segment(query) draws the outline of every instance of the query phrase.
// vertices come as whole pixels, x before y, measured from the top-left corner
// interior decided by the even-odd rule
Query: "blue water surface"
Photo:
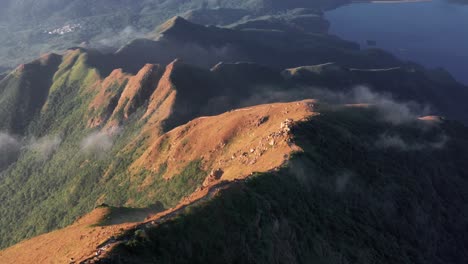
[[[331,23],[331,33],[345,39],[360,43],[363,48],[369,48],[367,40],[377,41],[377,47],[389,51],[401,59],[413,61],[431,68],[442,67],[449,71],[459,81],[468,84],[468,5],[453,4],[445,0],[434,0],[425,2],[380,4],[370,3],[356,3],[340,7],[326,13],[326,17]]]

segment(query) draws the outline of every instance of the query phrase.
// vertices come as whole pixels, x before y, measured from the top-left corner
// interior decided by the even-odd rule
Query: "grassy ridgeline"
[[[36,82],[28,86],[17,85],[28,72],[9,76],[10,81],[1,83],[2,102],[11,102],[10,107],[0,108],[0,116],[8,117],[0,121],[1,131],[15,131],[16,127],[25,137],[17,142],[19,154],[16,161],[0,173],[0,210],[2,214],[0,221],[0,248],[7,247],[25,239],[69,225],[79,217],[89,212],[99,203],[107,203],[114,206],[126,206],[140,208],[150,207],[156,204],[160,205],[161,209],[172,207],[183,197],[193,192],[203,181],[207,173],[201,169],[199,160],[192,161],[180,173],[169,180],[163,178],[166,168],[162,165],[158,172],[141,171],[136,174],[128,172],[129,166],[141,155],[146,143],[144,138],[140,138],[137,144],[125,147],[140,134],[141,123],[140,119],[146,108],[146,103],[121,125],[119,133],[111,137],[98,133],[99,129],[90,129],[87,124],[90,102],[99,90],[90,89],[99,77],[97,70],[86,65],[86,54],[75,52],[64,59],[53,79],[50,89],[47,85],[48,96],[46,103],[39,109],[23,109],[30,98],[34,96]],[[87,148],[84,144],[88,138],[97,136],[98,140],[92,142],[99,147],[92,146]],[[139,186],[146,180],[145,189]],[[109,141],[108,145],[99,146],[103,142]],[[23,88],[23,93],[19,94],[18,87]],[[27,119],[21,117],[26,116],[35,118]]]
[[[346,112],[326,113],[296,129],[297,139],[306,152],[293,158],[289,165],[277,172],[258,175],[223,192],[212,200],[190,208],[182,215],[153,229],[137,232],[134,239],[116,250],[114,261],[124,260],[128,263],[461,263],[468,258],[465,249],[467,200],[468,172],[464,163],[468,155],[467,129],[454,124],[446,124],[430,132],[406,125],[395,127],[373,121],[367,110],[355,115]],[[406,139],[421,143],[438,133],[444,133],[451,138],[446,148],[438,149],[405,150],[398,148],[376,149],[375,143],[381,133],[397,133]]]

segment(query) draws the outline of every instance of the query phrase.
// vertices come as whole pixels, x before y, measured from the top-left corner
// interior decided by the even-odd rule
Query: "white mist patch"
[[[109,129],[108,131],[99,131],[93,132],[83,139],[81,143],[81,151],[87,154],[94,154],[100,157],[104,156],[112,149],[114,142],[114,137],[120,133],[120,128],[117,127]]]
[[[390,93],[378,92],[373,91],[367,87],[363,86],[358,86],[348,91],[333,91],[325,88],[309,87],[299,87],[287,90],[283,90],[276,87],[257,87],[254,95],[244,101],[241,106],[247,106],[267,103],[293,101],[313,98],[325,103],[342,105],[343,104],[365,104],[375,108],[382,119],[382,121],[397,125],[416,121],[419,117],[429,115],[431,108],[428,106],[424,106],[415,102],[402,102],[395,99]]]
[[[240,105],[241,107],[245,107],[255,105],[265,104],[277,102],[283,102],[296,101],[300,100],[313,98],[314,99],[322,99],[318,96],[316,96],[318,90],[314,88],[305,88],[285,90],[278,89],[278,87],[270,87],[260,86],[254,88],[254,91],[250,97],[242,101]]]
[[[1,132],[0,133],[0,152],[3,153],[4,153],[9,150],[17,148],[20,148],[20,143],[17,139],[17,138],[7,133]]]
[[[178,57],[183,58],[184,62],[204,67],[209,67],[221,61],[243,60],[245,56],[240,52],[237,49],[234,45],[229,44],[218,46],[213,46],[205,47],[201,45],[193,43],[183,43],[175,45],[168,50],[169,53],[173,53]]]
[[[437,139],[433,141],[419,142],[411,142],[404,140],[400,135],[394,135],[384,134],[380,135],[379,139],[374,143],[377,148],[388,149],[395,149],[403,151],[415,151],[429,149],[440,149],[444,148],[447,143],[449,139],[446,135],[440,135]]]
[[[365,86],[357,86],[350,90],[345,92],[337,92],[319,88],[310,88],[311,94],[322,101],[334,104],[359,104],[368,105],[377,109],[379,115],[383,121],[396,125],[400,125],[402,124],[416,121],[419,117],[428,115],[431,110],[429,106],[424,106],[415,102],[402,102],[395,99],[392,94],[385,92],[376,92]]]
[[[16,160],[20,153],[21,148],[21,144],[19,140],[14,136],[4,132],[0,132],[0,169],[8,165]]]
[[[310,188],[311,184],[311,183],[315,182],[316,178],[316,175],[314,170],[306,165],[300,161],[294,160],[295,159],[291,160],[290,161],[288,168],[288,173],[289,173],[294,176],[301,185],[308,189]]]
[[[139,30],[131,26],[128,26],[119,32],[113,32],[109,31],[102,34],[102,37],[96,39],[92,41],[91,46],[104,47],[109,47],[118,48],[132,40],[142,38],[144,38],[148,32],[143,30]]]
[[[340,193],[344,191],[350,182],[351,179],[353,175],[351,172],[344,172],[336,176],[336,192],[338,192]]]
[[[39,156],[45,159],[48,159],[59,147],[62,141],[61,137],[57,136],[46,136],[39,139],[33,139],[30,144],[29,147],[32,151],[36,152]]]
[[[431,109],[427,106],[422,106],[413,102],[407,102],[405,103],[396,101],[391,94],[385,93],[378,93],[371,91],[368,87],[360,86],[354,88],[351,92],[351,96],[353,103],[368,104],[375,106],[378,110],[384,121],[397,125],[410,122],[414,122],[417,118],[428,114]]]

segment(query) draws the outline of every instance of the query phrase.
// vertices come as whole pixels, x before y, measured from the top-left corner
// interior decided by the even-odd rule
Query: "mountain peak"
[[[164,34],[170,32],[174,30],[180,30],[188,27],[192,27],[196,25],[179,16],[175,16],[167,21],[163,24],[157,29],[157,33],[162,34]]]
[[[171,63],[168,64],[168,68],[173,69],[173,68],[179,66],[177,65],[181,65],[184,64],[183,60],[179,58],[174,59]]]

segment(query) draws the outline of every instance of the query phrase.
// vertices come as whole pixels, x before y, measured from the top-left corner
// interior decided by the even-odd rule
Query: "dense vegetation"
[[[1,98],[14,103],[5,109],[5,118],[0,121],[1,131],[14,131],[23,137],[21,141],[17,135],[16,148],[2,154],[20,155],[13,160],[0,161],[11,164],[0,164],[2,169],[7,165],[7,169],[0,171],[0,210],[2,214],[0,221],[0,248],[6,247],[26,238],[71,224],[79,217],[90,211],[97,205],[104,202],[112,205],[144,208],[158,206],[159,210],[173,206],[183,197],[193,192],[202,182],[206,176],[200,165],[200,161],[194,160],[179,174],[170,180],[162,179],[166,169],[163,165],[158,172],[141,171],[136,174],[128,172],[128,166],[142,153],[145,139],[141,137],[136,144],[126,147],[138,135],[141,125],[138,121],[143,114],[142,109],[137,110],[115,135],[104,135],[87,126],[89,104],[99,90],[89,89],[99,76],[98,71],[86,65],[86,55],[78,52],[68,58],[59,66],[52,83],[47,86],[47,103],[39,109],[25,109],[21,100],[30,100],[29,96],[35,96],[35,103],[41,104],[36,90],[27,90],[30,86],[7,85],[23,80],[29,72],[19,72],[9,76]],[[148,185],[141,187],[144,180]]]
[[[302,87],[329,86],[339,92],[343,89],[366,82],[385,92],[395,91],[397,96],[406,100],[429,98],[428,102],[450,102],[450,110],[467,106],[455,103],[465,98],[460,85],[446,77],[433,80],[424,69],[404,70],[384,75],[352,73],[344,67],[332,72],[320,68],[317,74],[298,73],[286,76],[276,69],[284,65],[306,64],[337,59],[347,65],[392,65],[400,62],[387,54],[378,52],[359,52],[355,45],[335,38],[295,33],[293,41],[281,32],[251,32],[201,27],[179,19],[169,28],[161,42],[150,41],[148,46],[129,45],[126,50],[114,55],[104,55],[79,49],[71,50],[63,57],[53,55],[23,66],[0,81],[0,132],[13,134],[8,139],[15,148],[0,163],[0,183],[0,208],[2,215],[0,222],[0,247],[5,247],[23,239],[67,225],[100,203],[108,203],[113,206],[144,207],[159,205],[165,208],[173,206],[180,198],[196,189],[206,175],[200,168],[198,160],[193,160],[181,174],[168,181],[163,179],[165,165],[152,172],[143,170],[129,173],[128,168],[147,148],[147,138],[139,133],[147,120],[140,118],[145,114],[150,94],[143,95],[126,120],[122,109],[113,116],[119,126],[112,135],[100,133],[101,127],[89,128],[88,121],[94,117],[109,118],[109,109],[104,107],[90,108],[90,104],[104,88],[97,84],[114,69],[131,65],[137,70],[149,61],[165,64],[178,57],[207,62],[219,62],[223,57],[207,58],[211,48],[224,45],[228,40],[242,54],[232,59],[236,61],[246,54],[255,61],[275,66],[270,68],[251,63],[231,63],[219,64],[212,71],[181,63],[171,75],[179,93],[176,105],[183,108],[174,110],[171,122],[166,122],[166,127],[173,128],[201,115],[219,113],[243,106],[285,100],[297,100],[317,95]],[[186,33],[190,28],[195,47],[206,47],[206,53],[184,53],[174,49],[186,43]],[[108,86],[109,107],[114,106],[127,82]],[[295,45],[294,53],[290,52],[291,41],[308,44]],[[192,105],[192,111],[184,111],[186,105]],[[466,117],[464,111],[454,111]],[[279,61],[281,55],[289,60]]]
[[[248,60],[258,63],[222,63],[210,70],[184,64],[172,72],[172,85],[177,85],[176,116],[161,129],[172,128],[200,115],[217,113],[242,106],[308,97],[315,94],[303,87],[331,87],[336,95],[347,96],[345,89],[365,83],[379,91],[395,93],[395,98],[433,103],[445,113],[466,119],[466,90],[443,72],[430,72],[416,65],[401,62],[384,52],[373,50],[363,52],[354,44],[324,34],[310,34],[303,31],[285,32],[269,29],[294,22],[288,19],[293,13],[265,17],[233,25],[246,30],[223,29],[194,25],[182,19],[172,20],[161,41],[140,40],[134,42],[115,54],[105,55],[73,48],[63,57],[53,55],[23,66],[0,80],[0,144],[4,137],[14,149],[6,159],[0,159],[0,249],[24,239],[65,226],[103,202],[126,212],[171,207],[201,184],[207,174],[198,159],[193,160],[170,180],[163,178],[167,170],[165,163],[154,170],[129,171],[129,167],[147,148],[148,138],[140,133],[147,119],[143,119],[149,98],[146,90],[127,113],[123,108],[115,114],[115,132],[102,134],[103,124],[93,128],[88,123],[92,117],[108,118],[128,82],[116,82],[105,90],[111,102],[92,109],[90,104],[104,88],[98,85],[116,67],[135,74],[146,62],[166,64],[179,57],[210,67],[227,57],[232,62]],[[368,111],[327,112],[297,129],[298,142],[306,150],[280,172],[256,176],[245,184],[226,191],[213,201],[192,209],[187,214],[132,241],[122,250],[137,260],[153,260],[182,262],[207,261],[232,262],[304,262],[311,259],[320,259],[326,262],[368,262],[387,258],[389,263],[430,260],[436,263],[450,263],[466,257],[460,248],[464,246],[456,231],[463,235],[465,204],[467,146],[466,129],[454,123],[420,129],[420,124],[390,126],[379,121]],[[109,6],[108,15],[94,17],[87,22],[105,25],[117,21],[122,28],[127,22]],[[389,67],[401,64],[401,69],[383,74],[365,71],[350,71],[355,67]],[[323,63],[337,61],[330,69],[322,65],[280,72],[285,67]],[[57,38],[57,48],[76,40],[72,34]],[[187,3],[174,12],[186,11],[192,2]],[[135,19],[126,17],[134,23],[146,23],[143,18]],[[168,142],[162,142],[159,151],[168,148]],[[251,29],[250,25],[262,25],[261,30]],[[155,9],[147,14],[173,9]],[[384,97],[382,102],[388,104],[391,97]],[[158,21],[162,16],[150,16]],[[150,82],[151,89],[158,85]],[[154,129],[147,133],[160,133]],[[19,44],[18,52],[24,52]]]
[[[137,231],[133,239],[116,250],[113,261],[128,263],[407,263],[463,263],[467,258],[466,226],[468,171],[465,162],[468,157],[468,129],[450,121],[440,127],[422,128],[418,124],[391,126],[374,120],[374,113],[365,110],[348,111],[327,112],[294,130],[299,143],[306,151],[294,157],[287,166],[277,172],[258,175],[221,193],[211,201],[187,209],[185,213],[155,228]],[[396,146],[381,148],[376,145],[381,133],[395,133],[411,143],[428,144],[420,149],[406,149]],[[444,148],[432,148],[429,143],[442,132],[451,139]]]
[[[0,2],[0,67],[16,67],[19,63],[23,63],[33,59],[46,52],[63,50],[80,44],[102,48],[117,48],[131,40],[140,37],[153,30],[160,24],[171,17],[193,9],[209,7],[210,8],[221,7],[246,9],[263,13],[275,12],[279,10],[301,7],[331,7],[346,0],[325,1],[321,0],[311,1],[299,0],[286,2],[278,0],[273,1],[257,0],[252,1],[242,0],[228,0],[216,1],[196,0],[184,1],[166,0],[162,1],[156,0],[145,1],[141,0],[102,0],[98,1],[84,0],[42,0],[38,1],[30,0],[15,1],[10,0]],[[54,33],[48,34],[56,30],[64,29],[68,26],[72,26],[72,30],[63,34]]]

